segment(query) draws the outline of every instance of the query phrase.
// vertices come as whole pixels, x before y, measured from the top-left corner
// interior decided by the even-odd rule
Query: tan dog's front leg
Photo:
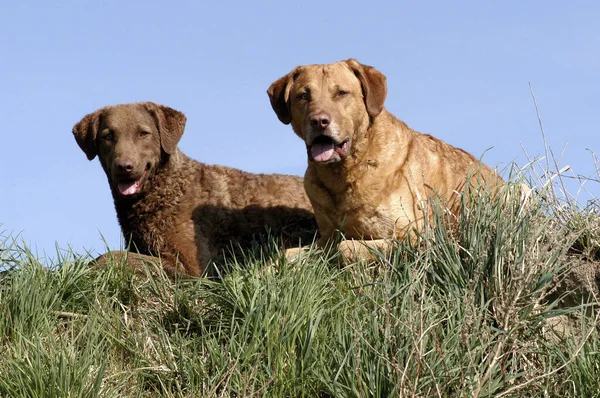
[[[349,239],[341,242],[337,247],[345,264],[360,261],[374,261],[379,257],[377,253],[387,256],[394,247],[393,241],[388,239],[368,240],[359,240]],[[288,261],[297,259],[299,256],[308,254],[312,249],[308,246],[286,249],[285,256]],[[327,247],[327,242],[318,242],[316,246],[323,249]]]
[[[319,240],[313,245],[290,248],[286,249],[284,254],[286,259],[289,261],[294,260],[301,256],[304,256],[313,251],[317,250],[327,249],[329,240],[322,235]]]
[[[302,246],[304,247],[290,248],[286,249],[284,255],[287,260],[292,260],[298,257],[299,255],[304,254],[308,252],[309,248],[308,246]]]
[[[347,263],[361,261],[373,261],[378,258],[377,251],[383,255],[386,256],[390,253],[394,246],[393,241],[388,239],[366,240],[358,240],[350,239],[341,242],[338,247],[343,259]]]

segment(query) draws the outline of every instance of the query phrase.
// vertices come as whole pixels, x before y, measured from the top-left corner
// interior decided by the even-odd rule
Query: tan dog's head
[[[366,132],[373,118],[382,112],[387,92],[386,77],[371,66],[363,65],[353,59],[331,64],[301,66],[297,67],[288,74],[274,82],[267,91],[272,106],[280,121],[286,124],[291,124],[296,134],[305,141],[309,160],[318,163],[330,163],[342,160],[352,153],[352,144]]]
[[[161,162],[176,151],[178,142],[183,134],[186,118],[184,114],[173,109],[150,102],[135,103],[104,107],[86,116],[73,127],[73,133],[78,144],[90,160],[98,156],[108,178],[114,193],[120,198],[133,198],[144,192],[147,179]]]

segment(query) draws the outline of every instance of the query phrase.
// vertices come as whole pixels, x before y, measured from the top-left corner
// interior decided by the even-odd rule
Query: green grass
[[[486,197],[474,198],[472,207],[464,210],[452,234],[445,227],[443,211],[438,210],[415,248],[400,242],[391,254],[375,253],[377,261],[341,265],[335,255],[316,250],[290,263],[280,256],[273,262],[255,252],[244,257],[230,258],[222,278],[171,281],[151,266],[146,275],[136,275],[119,264],[102,270],[87,267],[88,256],[62,252],[57,265],[48,269],[31,252],[4,235],[0,235],[0,268],[9,268],[0,275],[0,397],[156,397],[267,397],[522,396],[600,396],[600,337],[598,333],[594,289],[567,283],[574,269],[599,269],[600,214],[596,202],[584,207],[545,188],[525,202],[519,197],[518,185],[511,185],[509,199],[499,202]]]

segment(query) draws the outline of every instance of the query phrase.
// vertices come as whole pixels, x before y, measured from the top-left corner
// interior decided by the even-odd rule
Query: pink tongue
[[[332,142],[327,143],[317,143],[312,145],[311,150],[311,154],[314,160],[318,162],[323,162],[329,160],[333,156],[334,152],[334,146]]]
[[[132,195],[138,192],[139,190],[139,180],[135,180],[137,181],[126,182],[122,182],[118,183],[118,189],[122,195]]]

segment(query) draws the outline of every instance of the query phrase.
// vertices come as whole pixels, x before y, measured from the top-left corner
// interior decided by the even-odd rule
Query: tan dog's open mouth
[[[350,146],[350,137],[341,142],[337,143],[330,137],[324,135],[320,135],[314,140],[312,144],[307,146],[309,158],[316,162],[323,163],[339,161],[348,155]]]
[[[146,175],[146,170],[143,174],[139,179],[135,179],[125,180],[121,181],[116,184],[119,192],[123,196],[132,196],[137,194],[141,192],[142,185],[145,179]]]

